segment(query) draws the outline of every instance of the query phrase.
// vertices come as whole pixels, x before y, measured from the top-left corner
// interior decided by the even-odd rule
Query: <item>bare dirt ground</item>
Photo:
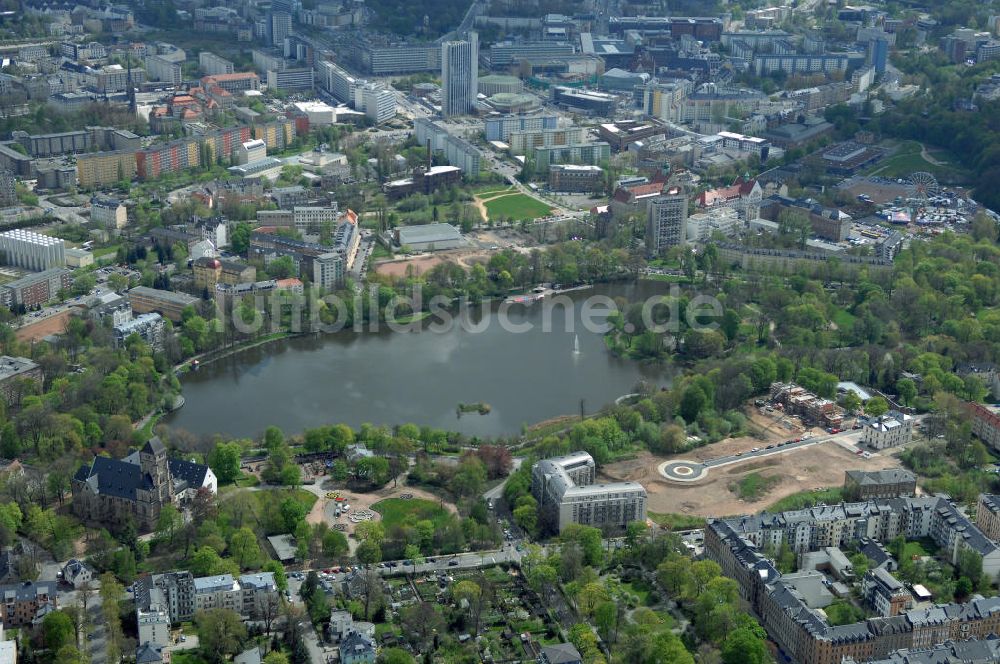
[[[759,512],[786,496],[809,490],[843,486],[844,470],[853,469],[875,470],[900,466],[897,457],[878,454],[866,459],[856,455],[847,444],[830,441],[761,458],[749,458],[745,461],[710,470],[704,481],[688,484],[669,482],[659,475],[657,468],[662,461],[677,459],[700,460],[722,456],[761,445],[759,439],[738,438],[703,447],[685,454],[666,457],[645,453],[635,459],[605,466],[600,473],[601,478],[608,481],[632,480],[642,483],[648,492],[648,509],[653,512],[686,514],[696,516],[717,517]],[[754,471],[766,477],[777,476],[782,480],[758,502],[746,502],[735,495],[729,486]]]
[[[72,310],[66,310],[33,324],[26,325],[16,330],[16,338],[20,341],[39,341],[47,336],[55,334],[60,334],[64,332],[69,319],[72,314]]]
[[[384,260],[376,264],[376,273],[399,278],[407,276],[407,271],[411,266],[417,275],[423,274],[438,265],[447,262],[454,262],[466,268],[471,267],[475,262],[488,262],[490,251],[469,249],[438,252],[432,255],[422,255],[410,258]]]

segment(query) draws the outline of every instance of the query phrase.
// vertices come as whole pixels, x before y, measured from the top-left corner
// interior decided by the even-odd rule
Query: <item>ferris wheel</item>
[[[926,200],[932,197],[937,196],[940,192],[940,186],[936,178],[931,173],[925,172],[914,172],[909,178],[909,196],[913,199]]]

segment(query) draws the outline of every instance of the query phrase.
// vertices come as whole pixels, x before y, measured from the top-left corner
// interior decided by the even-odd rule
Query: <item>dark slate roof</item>
[[[541,653],[544,660],[549,664],[569,664],[582,661],[582,657],[575,647],[571,644],[563,643],[542,648]]]
[[[147,442],[142,449],[143,452],[157,454],[165,451],[166,449],[160,438],[157,436],[152,436]]]
[[[169,471],[175,483],[175,490],[179,491],[186,487],[179,486],[178,482],[185,482],[188,487],[202,487],[208,470],[208,466],[181,460],[169,459]]]
[[[137,489],[152,489],[152,481],[148,474],[143,475],[139,465],[119,460],[101,456],[96,456],[90,469],[84,466],[78,472],[74,479],[89,483],[99,494],[109,495],[136,501]]]
[[[160,664],[163,660],[161,652],[162,646],[158,644],[151,643],[147,643],[138,647],[136,654],[136,664]]]

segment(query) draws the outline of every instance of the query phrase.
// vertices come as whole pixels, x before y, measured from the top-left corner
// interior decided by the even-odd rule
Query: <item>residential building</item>
[[[793,383],[775,383],[771,384],[770,391],[771,400],[782,404],[786,412],[792,415],[798,415],[808,421],[827,427],[839,427],[842,423],[844,410],[828,399],[822,398]]]
[[[355,94],[356,88],[359,83],[358,79],[341,67],[331,61],[320,61],[317,66],[317,70],[320,87],[327,91],[339,102],[353,106],[355,102]]]
[[[40,616],[52,610],[57,608],[57,588],[54,582],[29,582],[19,583],[0,586],[0,620],[4,627],[22,627],[36,624],[36,620],[40,620]]]
[[[912,438],[912,426],[913,420],[911,416],[897,411],[891,411],[877,418],[870,419],[863,425],[862,443],[876,450],[884,449],[909,443]]]
[[[441,46],[441,77],[442,81],[441,106],[441,114],[445,117],[460,115],[467,115],[474,112],[478,88],[477,84],[479,59],[478,36],[476,32],[469,32],[468,40],[443,42]]]
[[[1000,415],[992,409],[981,404],[970,402],[965,405],[971,421],[972,433],[988,447],[994,450],[1000,450]]]
[[[843,274],[855,274],[863,270],[869,273],[889,273],[893,267],[893,262],[876,257],[851,255],[841,252],[835,254],[821,251],[761,248],[731,243],[719,242],[716,246],[720,260],[729,265],[738,266],[741,270],[787,274],[794,273],[798,274],[829,275],[831,269]],[[776,222],[762,221],[763,227],[768,228],[767,224],[773,224],[773,232],[777,231]],[[751,221],[751,228],[755,228],[755,222]]]
[[[590,193],[604,190],[604,170],[598,166],[590,165],[558,164],[549,165],[548,181],[549,189],[555,192],[567,192]]]
[[[266,75],[268,88],[272,90],[287,90],[291,91],[310,90],[314,89],[314,84],[315,74],[312,68],[289,68],[278,70],[267,70]]]
[[[584,129],[580,127],[562,127],[554,126],[550,128],[511,131],[508,135],[510,150],[511,154],[517,155],[532,156],[535,148],[584,144]]]
[[[128,296],[131,307],[135,314],[158,313],[176,323],[181,320],[183,309],[194,306],[199,302],[198,298],[182,293],[157,289],[142,286],[138,286],[128,290]]]
[[[912,596],[898,580],[887,570],[881,567],[876,567],[867,572],[861,581],[862,595],[867,603],[880,615],[884,617],[890,617],[898,615],[904,612],[912,601]]]
[[[23,229],[16,229],[0,233],[0,251],[5,265],[10,265],[33,271],[41,271],[65,266],[65,243],[62,239],[44,235]]]
[[[993,494],[980,494],[976,512],[976,524],[986,537],[993,541],[1000,541],[1000,496]]]
[[[147,609],[137,608],[136,614],[138,629],[138,642],[140,646],[147,644],[171,644],[170,630],[171,622],[169,613],[164,605],[156,603],[151,605]],[[157,594],[162,597],[162,591],[157,590]]]
[[[208,51],[203,51],[199,53],[199,66],[202,72],[208,76],[213,76],[223,74],[233,74],[235,70],[232,62],[213,53]]]
[[[182,68],[180,62],[176,62],[157,55],[152,55],[147,57],[145,62],[146,68],[151,80],[165,82],[176,86],[181,84],[183,80]]]
[[[572,522],[590,526],[623,529],[631,521],[644,521],[646,517],[646,492],[643,486],[634,482],[596,484],[596,468],[593,458],[585,452],[577,452],[567,455],[539,461],[532,466],[531,491],[538,502],[542,528],[559,533]]]
[[[583,664],[582,657],[576,648],[571,643],[562,643],[541,648],[538,659],[538,664]]]
[[[203,257],[195,260],[192,264],[195,286],[201,289],[207,289],[211,292],[215,290],[216,285],[220,283],[230,285],[256,281],[256,268],[245,263],[211,257]]]
[[[127,209],[123,203],[116,198],[105,196],[94,196],[91,200],[91,221],[101,225],[111,230],[122,230],[127,224],[128,220],[127,213]]]
[[[608,163],[611,153],[610,145],[603,142],[546,146],[534,148],[533,153],[536,171],[544,172],[551,164],[571,164],[595,166]]]
[[[762,552],[765,547],[777,549],[786,544],[798,552],[871,540],[886,542],[898,536],[913,539],[932,537],[950,563],[958,551],[971,549],[983,556],[985,574],[997,568],[997,547],[945,498],[926,496],[824,506],[773,514],[767,513],[711,521],[705,531],[705,555],[720,564],[725,575],[737,580],[742,598],[748,601],[766,630],[790,660],[815,664],[840,664],[846,661],[871,661],[902,649],[927,647],[952,639],[982,638],[996,632],[1000,623],[1000,599],[975,597],[967,604],[944,604],[904,611],[892,617],[873,618],[849,625],[831,626],[822,615],[811,608],[805,599]],[[892,611],[893,591],[883,606]]]
[[[22,305],[29,308],[43,305],[55,298],[60,290],[67,289],[72,285],[72,279],[69,270],[62,268],[52,268],[38,273],[30,274],[0,286],[0,301],[6,306]]]
[[[177,571],[143,577],[137,582],[136,599],[137,608],[146,612],[165,610],[171,624],[190,621],[198,611],[222,608],[233,610],[246,619],[255,620],[269,614],[273,618],[279,592],[272,572],[246,574],[236,578],[228,574],[205,577],[194,577],[189,571]]]
[[[14,206],[18,201],[16,189],[16,180],[14,174],[8,170],[2,170],[0,173],[0,207]]]
[[[375,83],[368,83],[361,88],[362,106],[365,115],[376,124],[380,124],[394,118],[396,114],[396,99],[394,94],[389,90]]]
[[[69,560],[62,568],[62,581],[78,590],[87,586],[94,580],[94,570],[82,561],[74,558]]]
[[[662,254],[672,247],[687,243],[688,195],[681,187],[672,187],[661,195],[651,199],[647,204],[646,241],[646,252],[654,256]]]
[[[184,498],[203,488],[213,493],[217,490],[217,481],[212,471],[206,466],[175,459],[168,459],[166,449],[159,437],[153,437],[137,452],[121,460],[101,456],[95,457],[91,465],[81,467],[73,478],[72,485],[74,515],[89,523],[122,524],[130,520],[140,529],[149,530],[155,528],[161,509],[167,505],[181,502]]]
[[[853,501],[862,501],[903,497],[913,497],[916,493],[916,476],[911,472],[900,468],[871,471],[861,470],[846,470],[843,488],[843,494],[846,500]]]
[[[128,339],[135,334],[152,349],[156,351],[162,350],[165,336],[165,325],[163,317],[157,313],[146,313],[113,327],[114,337],[114,343],[117,348],[125,347]]]
[[[80,154],[76,156],[77,168],[77,179],[81,187],[88,188],[122,182],[128,182],[134,179],[137,173],[136,150],[120,150],[116,151]]]
[[[538,131],[546,129],[555,129],[558,125],[558,116],[537,114],[535,115],[507,115],[499,117],[489,117],[484,120],[485,137],[487,141],[508,141],[512,132],[525,132]]]
[[[426,71],[440,71],[442,50],[440,46],[417,43],[392,43],[387,40],[371,38],[361,35],[358,42],[352,45],[345,54],[365,71],[376,76],[383,76]]]
[[[845,73],[853,66],[863,65],[865,58],[864,54],[802,54],[786,53],[776,54],[754,53],[752,63],[752,67],[758,76],[765,75],[775,72],[784,72],[788,74],[814,74],[818,73],[831,74],[835,72]]]
[[[374,641],[360,632],[352,629],[341,641],[339,646],[340,660],[341,664],[374,664],[376,657]]]
[[[44,376],[41,367],[36,363],[28,358],[7,356],[0,356],[0,394],[8,404],[24,395],[26,380],[40,387]]]
[[[620,183],[615,192],[609,204],[609,209],[613,216],[620,217],[636,213],[648,213],[647,206],[649,201],[661,195],[667,183],[660,181],[648,182],[644,180],[640,182],[628,183]]]

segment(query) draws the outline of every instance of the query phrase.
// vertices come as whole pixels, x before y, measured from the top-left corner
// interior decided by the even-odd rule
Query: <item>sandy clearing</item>
[[[844,471],[850,469],[874,470],[901,466],[897,457],[875,454],[869,460],[858,456],[845,445],[831,441],[762,458],[755,458],[711,470],[704,481],[686,485],[667,481],[658,474],[657,467],[663,460],[714,458],[731,452],[723,450],[746,450],[746,439],[736,439],[704,447],[688,453],[666,457],[644,453],[635,459],[605,466],[600,473],[602,479],[610,481],[632,480],[642,483],[648,492],[648,509],[655,512],[684,514],[709,517],[716,517],[759,512],[780,499],[799,492],[820,488],[843,486]],[[781,482],[760,501],[748,502],[739,499],[729,487],[752,472],[781,478]],[[749,439],[759,447],[760,440]]]

